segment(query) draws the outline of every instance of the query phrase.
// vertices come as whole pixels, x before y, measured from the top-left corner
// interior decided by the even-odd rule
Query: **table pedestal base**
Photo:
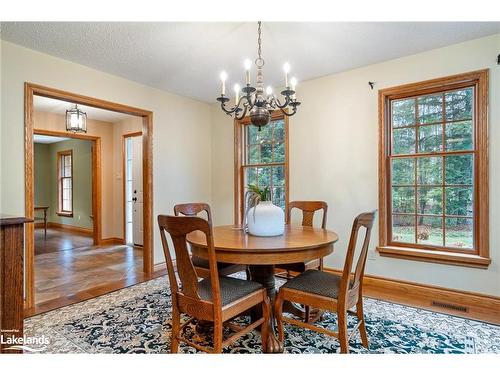
[[[283,343],[279,341],[275,334],[274,302],[276,294],[275,279],[274,275],[275,269],[273,265],[258,265],[254,266],[249,266],[251,276],[251,280],[259,283],[265,287],[271,303],[271,318],[269,324],[268,339],[267,337],[268,347],[266,352],[271,353],[282,353],[284,349],[283,347]],[[262,315],[261,306],[252,309],[251,316],[252,321],[259,319]]]

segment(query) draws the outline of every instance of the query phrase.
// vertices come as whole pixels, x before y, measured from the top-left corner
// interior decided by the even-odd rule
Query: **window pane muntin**
[[[415,243],[415,215],[392,215],[392,241],[398,242],[411,243]]]
[[[393,143],[392,144],[392,148],[393,154],[414,154],[416,149],[416,130],[413,126],[409,128],[393,129],[392,136]]]
[[[415,187],[393,187],[392,190],[392,213],[402,213],[415,214]]]
[[[391,110],[392,127],[395,128],[405,126],[415,125],[415,99],[411,98],[409,99],[396,100],[392,101]]]
[[[449,91],[445,93],[445,107],[446,121],[455,120],[473,119],[474,95],[474,88],[470,87],[457,90]]]
[[[421,153],[438,152],[443,150],[443,128],[442,124],[435,124],[433,125],[422,125],[418,127],[418,152]]]
[[[424,244],[442,246],[444,245],[443,236],[443,218],[439,217],[417,216],[417,244]]]
[[[471,185],[473,184],[473,180],[474,162],[472,153],[466,153],[468,154],[454,155],[450,155],[445,157],[445,182],[447,185],[458,184]]]
[[[273,147],[272,142],[263,142],[261,145],[260,152],[261,150],[261,155],[259,163],[265,164],[266,163],[272,163],[273,161]]]
[[[273,144],[273,162],[277,162],[284,163],[285,161],[285,146],[284,142],[278,142]]]
[[[417,194],[417,210],[418,214],[442,214],[443,210],[443,191],[442,187],[419,187]]]
[[[417,97],[418,109],[418,117],[417,122],[420,124],[427,124],[432,123],[441,122],[443,117],[443,94],[439,93],[435,94]]]
[[[432,156],[430,157],[422,157],[418,158],[417,167],[417,185],[434,185],[442,183],[442,166],[443,168],[442,156]]]
[[[467,121],[450,122],[445,124],[445,143],[446,151],[453,151],[472,150],[474,149],[473,128],[472,120],[465,120]]]
[[[415,165],[416,163],[414,158],[395,158],[391,160],[391,182],[393,186],[398,185],[413,185],[415,182]]]
[[[445,187],[446,211],[446,215],[466,216],[470,217],[474,215],[473,188],[471,187]]]
[[[445,246],[457,248],[472,249],[474,245],[474,239],[473,220],[469,218],[446,218],[445,221],[446,228],[445,231]]]

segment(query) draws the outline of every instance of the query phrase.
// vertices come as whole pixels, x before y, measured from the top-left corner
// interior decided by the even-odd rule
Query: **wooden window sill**
[[[491,262],[490,258],[485,257],[474,254],[453,253],[444,251],[417,249],[403,247],[389,246],[379,246],[377,249],[380,255],[386,257],[391,257],[403,259],[408,259],[418,261],[447,264],[470,267],[486,269]]]
[[[57,212],[55,213],[59,216],[69,217],[73,217],[73,213],[67,212]]]

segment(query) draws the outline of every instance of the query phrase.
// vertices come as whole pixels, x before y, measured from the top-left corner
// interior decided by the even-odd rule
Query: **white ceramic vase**
[[[248,231],[251,235],[258,236],[277,236],[284,233],[284,225],[285,223],[284,212],[280,207],[276,206],[270,201],[264,201],[248,210],[247,217]]]

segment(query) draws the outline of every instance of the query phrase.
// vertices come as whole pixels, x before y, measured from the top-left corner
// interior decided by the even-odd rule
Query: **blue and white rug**
[[[169,353],[170,334],[171,298],[166,276],[100,297],[30,318],[25,320],[25,333],[29,336],[46,336],[50,341],[49,345],[33,347],[43,353]],[[500,353],[500,326],[489,324],[372,299],[364,298],[366,324],[370,345],[369,351],[362,346],[359,333],[350,340],[350,353]],[[285,353],[338,353],[339,347],[337,339],[285,324]],[[233,345],[225,349],[225,353],[261,353],[261,340],[258,331],[242,337]],[[326,328],[335,329],[336,315],[327,313],[320,324]],[[210,341],[210,337],[199,336],[194,329],[187,329],[192,339],[201,342]],[[194,349],[181,344],[181,352],[196,353]],[[351,327],[355,324],[355,317],[349,322]]]

